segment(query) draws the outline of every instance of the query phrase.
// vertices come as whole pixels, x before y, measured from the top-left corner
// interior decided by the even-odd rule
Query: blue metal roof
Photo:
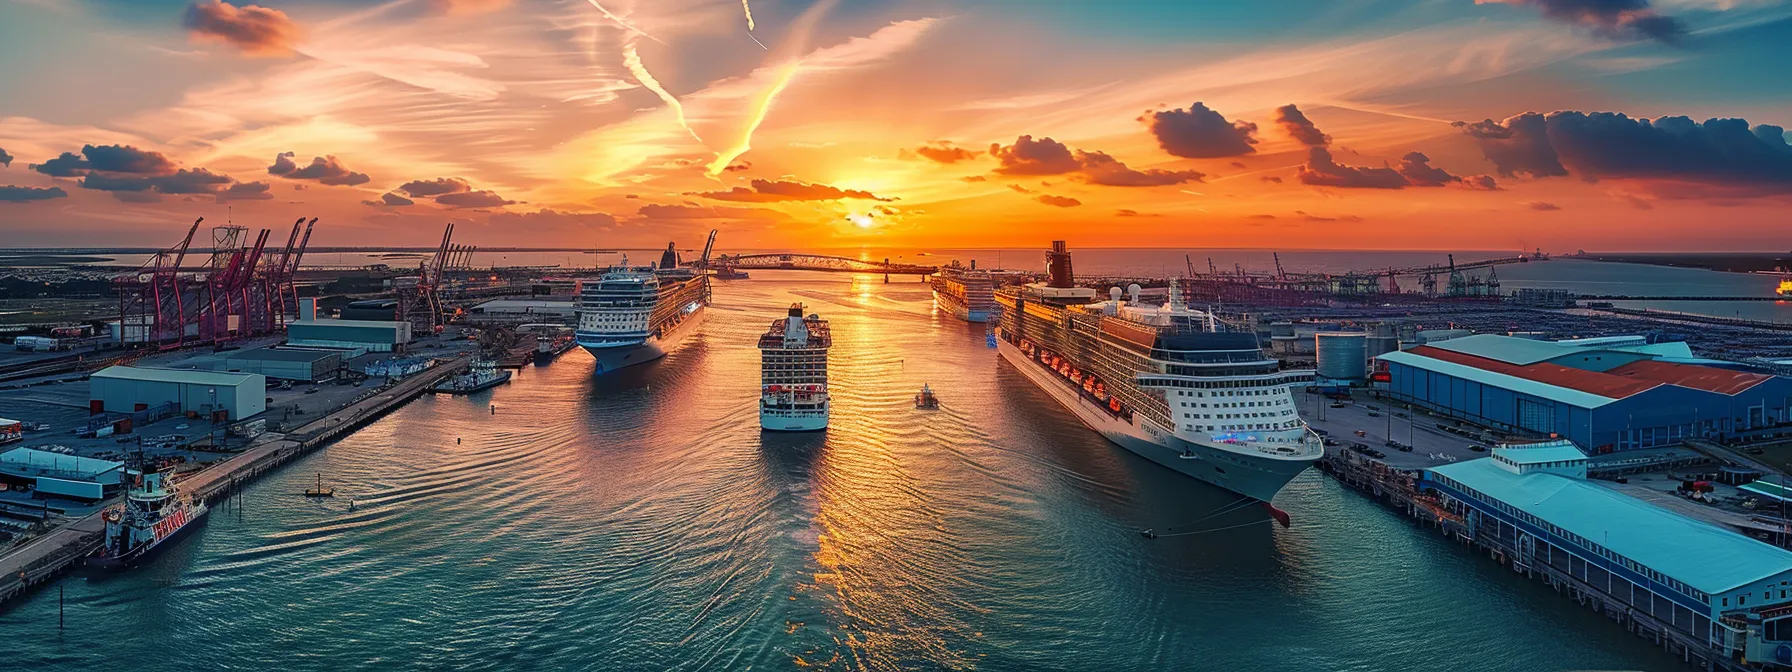
[[[1519,365],[1533,364],[1568,355],[1601,351],[1634,353],[1660,357],[1692,357],[1689,345],[1683,342],[1675,342],[1648,344],[1642,336],[1620,336],[1549,341],[1527,339],[1491,334],[1478,334],[1464,337],[1426,343],[1433,347]]]
[[[1564,440],[1535,444],[1502,445],[1495,447],[1495,453],[1516,464],[1536,464],[1540,463],[1585,460],[1587,456],[1570,442]]]
[[[1712,596],[1792,571],[1792,553],[1710,524],[1703,523],[1581,479],[1540,472],[1518,475],[1485,458],[1437,467],[1431,470],[1528,514]]]

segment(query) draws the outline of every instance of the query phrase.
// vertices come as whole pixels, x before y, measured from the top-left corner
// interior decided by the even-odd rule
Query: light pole
[[[221,449],[217,435],[217,392],[215,387],[209,387],[208,392],[209,401],[208,408],[212,415],[210,428],[208,432],[213,443],[212,444],[214,449]]]

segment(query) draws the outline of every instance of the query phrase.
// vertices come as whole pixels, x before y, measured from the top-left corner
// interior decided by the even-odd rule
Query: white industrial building
[[[127,413],[168,403],[178,403],[182,412],[194,412],[209,416],[215,411],[224,411],[228,420],[234,421],[262,413],[266,408],[266,377],[261,374],[111,366],[93,374],[90,379],[90,411]]]
[[[40,493],[96,502],[121,488],[120,473],[123,463],[68,455],[28,448],[17,448],[0,455],[0,479],[16,484],[29,484]]]

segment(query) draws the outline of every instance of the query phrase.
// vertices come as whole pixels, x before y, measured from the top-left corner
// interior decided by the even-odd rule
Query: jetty
[[[418,396],[468,363],[464,356],[402,380],[388,389],[380,390],[283,434],[271,434],[241,453],[176,480],[178,486],[197,501],[215,502],[239,491],[242,486],[273,469],[368,424]],[[102,545],[104,528],[103,509],[65,524],[0,556],[0,606],[75,568]]]

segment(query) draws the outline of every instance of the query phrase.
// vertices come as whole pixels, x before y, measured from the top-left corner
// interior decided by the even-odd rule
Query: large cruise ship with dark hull
[[[658,266],[630,266],[625,255],[620,263],[604,272],[599,279],[581,286],[576,310],[578,323],[574,336],[577,343],[595,358],[599,375],[655,360],[670,352],[701,323],[710,298],[709,275],[703,270],[679,266],[677,251],[669,243]]]
[[[998,289],[995,300],[1003,307],[997,338],[998,351],[1025,376],[1097,432],[1117,444],[1172,470],[1266,503],[1290,481],[1323,456],[1323,444],[1298,415],[1292,389],[1311,380],[1311,372],[1280,370],[1280,364],[1263,353],[1254,333],[1235,329],[1213,314],[1184,306],[1175,283],[1164,305],[1141,304],[1136,285],[1128,299],[1115,287],[1106,300],[1097,300],[1097,291],[1074,285],[1069,253],[1060,240],[1047,255],[1048,282]]]

